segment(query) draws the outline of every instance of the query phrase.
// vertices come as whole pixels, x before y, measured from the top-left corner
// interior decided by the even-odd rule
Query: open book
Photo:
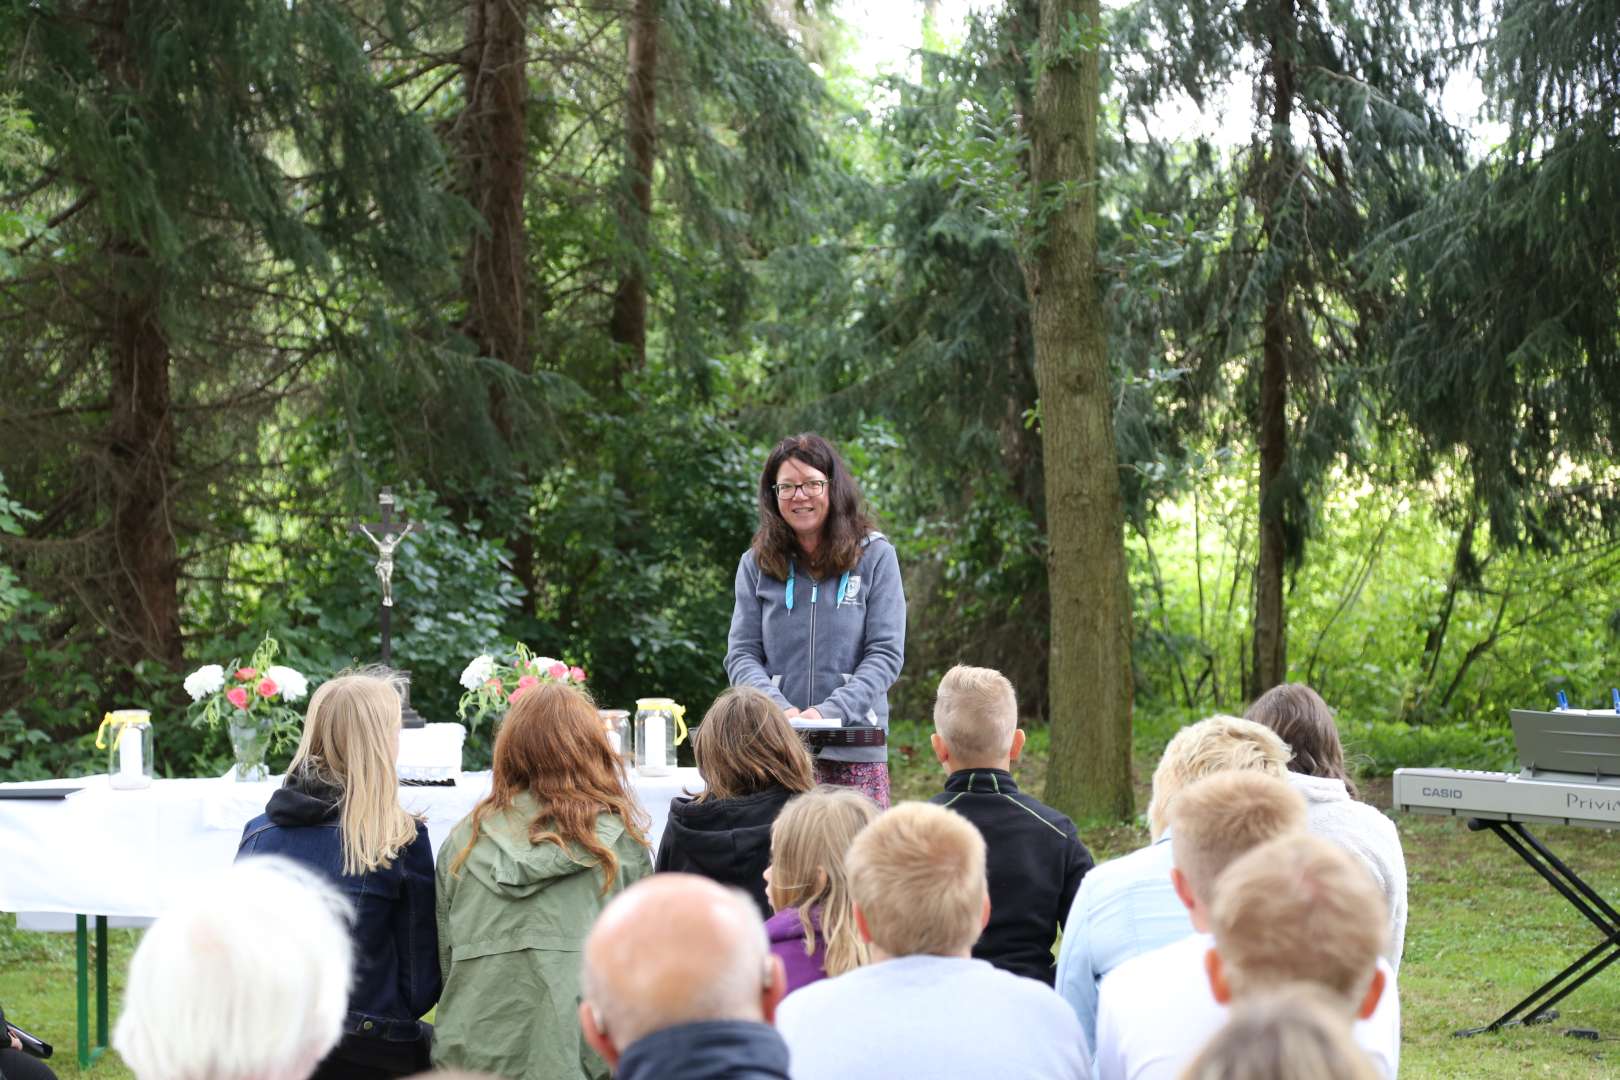
[[[822,717],[814,719],[805,719],[801,717],[795,717],[790,720],[790,724],[795,730],[804,731],[811,731],[842,728],[842,719],[835,717]]]

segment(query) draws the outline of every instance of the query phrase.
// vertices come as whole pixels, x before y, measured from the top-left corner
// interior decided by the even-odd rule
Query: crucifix
[[[380,520],[372,522],[354,522],[349,531],[364,534],[377,548],[377,560],[373,567],[383,588],[380,608],[381,660],[386,666],[391,660],[391,612],[393,605],[391,584],[395,551],[406,535],[421,528],[417,523],[394,516],[395,499],[389,487],[382,487],[378,496]]]

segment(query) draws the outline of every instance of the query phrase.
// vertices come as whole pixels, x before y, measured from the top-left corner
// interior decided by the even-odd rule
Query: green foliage
[[[1433,767],[1495,771],[1516,771],[1515,752],[1509,732],[1497,723],[1463,723],[1446,726],[1414,726],[1399,722],[1347,719],[1341,716],[1339,722],[1341,738],[1344,744],[1347,768],[1356,776],[1388,776],[1398,768]]]
[[[547,553],[544,592],[535,598],[535,631],[527,639],[539,653],[576,658],[590,673],[592,694],[602,707],[630,708],[637,697],[669,696],[699,713],[725,686],[723,660],[733,601],[736,562],[747,547],[756,521],[752,492],[765,451],[740,438],[715,419],[649,402],[644,414],[626,419],[600,415],[593,420],[596,454],[548,478],[540,487],[535,520],[537,548]],[[662,388],[651,382],[645,388],[651,398]]]

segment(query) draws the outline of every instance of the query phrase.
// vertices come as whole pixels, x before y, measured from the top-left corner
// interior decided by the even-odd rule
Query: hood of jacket
[[[1314,776],[1290,771],[1287,776],[1291,784],[1302,796],[1308,804],[1319,804],[1350,801],[1350,797],[1344,782],[1336,778]]]
[[[532,896],[558,880],[582,873],[600,874],[598,857],[571,840],[564,847],[549,841],[536,844],[529,840],[529,829],[540,809],[532,794],[523,793],[516,798],[510,810],[486,815],[480,825],[479,842],[473,846],[460,872],[472,876],[493,891],[514,898]],[[595,828],[597,842],[611,850],[626,830],[623,821],[614,814],[598,813]]]
[[[703,1021],[671,1027],[642,1037],[624,1051],[616,1075],[623,1080],[787,1080],[789,1055],[786,1044],[773,1026],[760,1022],[734,1021]]]
[[[774,913],[765,923],[768,938],[772,945],[793,942],[804,943],[804,930],[800,915],[799,908],[789,907]],[[820,931],[820,906],[810,908],[810,920],[814,931],[819,937]]]
[[[769,863],[771,825],[793,793],[782,787],[774,787],[755,794],[733,798],[702,801],[681,797],[672,802],[667,828],[692,866],[700,872],[725,880],[732,879],[738,866],[757,862],[762,866]]]
[[[276,790],[266,804],[266,814],[272,823],[280,827],[309,826],[335,822],[340,818],[342,791],[340,787],[323,779],[313,769],[302,768],[288,774],[282,787]]]

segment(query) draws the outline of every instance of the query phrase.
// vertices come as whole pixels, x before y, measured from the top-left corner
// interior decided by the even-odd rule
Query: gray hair
[[[327,882],[289,860],[265,856],[246,859],[207,881],[163,915],[146,932],[130,964],[123,1008],[112,1043],[139,1080],[305,1080],[341,1037],[353,964],[346,903]]]

